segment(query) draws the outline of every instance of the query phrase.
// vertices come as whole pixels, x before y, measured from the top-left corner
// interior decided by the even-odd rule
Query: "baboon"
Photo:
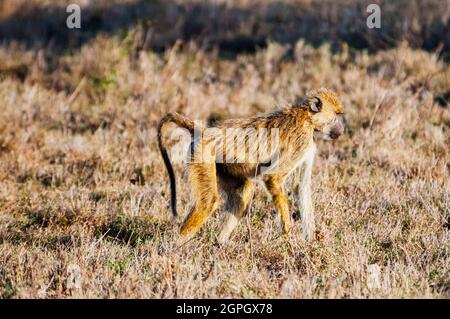
[[[160,151],[170,178],[171,194],[171,208],[174,216],[177,217],[175,176],[167,151],[162,140],[162,130],[165,123],[172,122],[189,131],[193,139],[190,145],[189,160],[189,178],[194,202],[180,228],[181,237],[194,235],[209,217],[221,204],[221,197],[225,202],[225,208],[228,212],[217,239],[219,243],[225,243],[240,219],[244,216],[253,195],[254,180],[262,181],[271,197],[276,210],[280,217],[283,232],[288,233],[291,227],[291,216],[284,184],[286,178],[297,168],[301,168],[301,177],[294,195],[295,202],[300,212],[302,236],[306,241],[314,238],[315,226],[311,196],[311,174],[316,148],[314,141],[314,135],[328,140],[337,138],[345,131],[342,119],[343,107],[336,93],[323,87],[307,93],[302,100],[270,113],[245,119],[236,119],[214,122],[212,127],[197,127],[192,120],[176,113],[168,113],[161,120],[158,126],[158,142]],[[230,129],[239,129],[242,136],[229,134]],[[258,133],[260,129],[265,129],[265,139],[261,139]],[[238,162],[229,154],[242,155]],[[257,154],[256,160],[248,157]],[[223,195],[219,197],[219,189]]]

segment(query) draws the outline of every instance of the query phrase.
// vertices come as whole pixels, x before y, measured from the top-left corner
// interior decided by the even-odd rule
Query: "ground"
[[[449,43],[431,48],[432,43],[404,39],[378,49],[364,36],[356,47],[327,33],[329,41],[318,42],[300,28],[295,38],[280,38],[284,31],[270,28],[292,18],[288,7],[272,16],[256,7],[255,25],[261,18],[258,41],[245,48],[230,49],[222,42],[215,43],[199,31],[196,37],[181,32],[189,26],[164,26],[163,22],[191,12],[189,6],[164,11],[164,19],[154,22],[163,32],[150,35],[152,27],[127,22],[115,29],[104,22],[106,27],[78,37],[72,47],[68,37],[57,34],[42,45],[40,36],[26,38],[21,30],[34,27],[14,25],[21,4],[50,10],[46,1],[5,1],[0,20],[0,31],[4,36],[0,51],[0,298],[57,298],[74,297],[105,298],[221,298],[225,297],[298,298],[374,298],[449,297],[450,285],[449,249],[450,187],[450,67],[445,58]],[[217,230],[225,212],[219,211],[210,219],[195,238],[181,247],[177,243],[178,223],[170,219],[168,178],[155,142],[157,121],[168,111],[177,111],[194,119],[205,120],[213,111],[226,117],[242,117],[270,111],[321,85],[339,92],[345,108],[346,133],[335,142],[319,141],[312,181],[318,238],[311,242],[301,241],[299,221],[288,236],[279,236],[272,204],[264,191],[258,187],[250,215],[241,222],[227,246],[216,245]],[[219,15],[218,24],[246,18],[239,32],[247,33],[248,0],[227,4],[228,15]],[[183,164],[175,166],[179,191],[178,209],[183,215],[189,206],[190,193]],[[121,1],[129,5],[138,2],[137,8],[163,5],[156,2]],[[411,35],[421,39],[427,24]],[[448,5],[446,1],[430,1],[430,6]],[[208,31],[224,37],[217,25]],[[354,5],[354,1],[342,1],[339,8]],[[52,21],[39,21],[55,32]],[[311,18],[318,3],[312,2]]]

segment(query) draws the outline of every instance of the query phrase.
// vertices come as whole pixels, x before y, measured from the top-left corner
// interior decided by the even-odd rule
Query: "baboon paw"
[[[219,236],[217,239],[217,243],[221,246],[224,246],[228,244],[229,240],[229,238],[227,237],[223,237]]]
[[[302,239],[308,242],[313,241],[315,238],[315,232],[313,231],[311,232],[306,232],[302,233]]]
[[[179,237],[184,240],[192,238],[196,232],[196,229],[195,229],[191,227],[186,227],[186,225],[184,225],[180,227],[179,232]]]

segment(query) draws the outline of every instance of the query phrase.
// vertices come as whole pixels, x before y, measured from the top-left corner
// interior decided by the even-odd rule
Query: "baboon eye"
[[[320,98],[316,97],[315,97],[313,102],[310,107],[311,111],[316,113],[321,111],[322,106],[322,102]]]

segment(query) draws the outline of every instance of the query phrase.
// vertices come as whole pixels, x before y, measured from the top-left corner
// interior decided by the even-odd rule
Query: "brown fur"
[[[217,150],[202,156],[202,162],[189,163],[189,179],[195,201],[180,230],[182,236],[195,234],[209,217],[220,205],[219,187],[224,192],[226,199],[225,208],[234,216],[226,221],[218,241],[225,241],[238,219],[242,217],[245,213],[253,193],[253,183],[252,178],[261,177],[272,198],[276,209],[280,216],[284,232],[288,232],[291,226],[291,220],[286,193],[284,187],[285,178],[294,170],[310,148],[314,146],[313,137],[315,130],[327,138],[336,138],[343,132],[343,126],[337,119],[337,114],[343,113],[343,107],[335,93],[326,89],[320,89],[308,93],[301,102],[271,113],[246,119],[225,120],[219,123],[214,123],[214,127],[219,131],[223,131],[229,128],[236,128],[253,129],[264,128],[268,129],[275,128],[279,131],[279,143],[278,147],[279,159],[276,173],[261,174],[262,163],[223,163],[217,162]],[[161,139],[161,131],[164,123],[171,121],[187,129],[193,134],[194,130],[193,122],[178,114],[169,113],[162,119],[158,128],[158,138],[160,149],[171,179],[172,195],[172,209],[176,217],[176,206],[175,183],[173,171],[164,146]],[[192,149],[192,155],[199,154],[211,142],[211,138],[203,136],[200,140],[194,142]],[[308,191],[309,181],[305,181],[302,191]],[[220,151],[225,155],[231,150],[225,148]],[[256,145],[256,147],[268,147],[268,145]],[[311,226],[313,230],[313,220]],[[309,212],[307,216],[313,213]]]

